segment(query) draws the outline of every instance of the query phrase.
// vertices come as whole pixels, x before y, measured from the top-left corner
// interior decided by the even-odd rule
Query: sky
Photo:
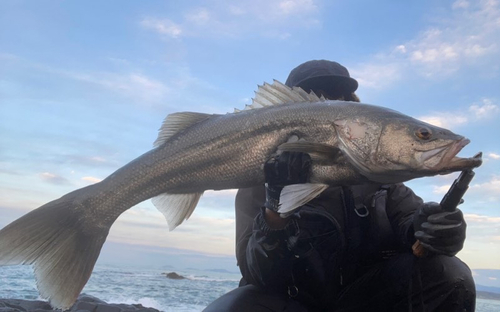
[[[472,142],[459,154],[467,158],[482,150],[484,158],[461,207],[468,225],[465,248],[457,255],[478,273],[500,268],[500,23],[500,1],[386,1],[256,0],[228,1],[39,1],[8,0],[0,2],[0,228],[26,213],[73,190],[98,182],[133,159],[150,150],[163,120],[170,113],[182,111],[226,113],[250,103],[258,84],[278,80],[284,82],[291,69],[303,62],[314,59],[334,60],[346,66],[359,84],[358,94],[362,102],[391,108],[466,136]],[[190,219],[170,233],[162,214],[147,200],[124,213],[112,227],[99,261],[141,261],[174,265],[223,266],[237,272],[234,257],[234,190],[206,192]],[[426,201],[439,201],[458,174],[413,180],[407,184]],[[493,286],[500,286],[499,277],[481,276]],[[136,254],[152,255],[149,260]]]

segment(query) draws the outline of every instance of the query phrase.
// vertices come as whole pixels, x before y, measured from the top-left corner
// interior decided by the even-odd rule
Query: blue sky
[[[180,111],[225,113],[249,103],[257,85],[275,79],[284,81],[292,68],[310,59],[330,59],[344,64],[361,85],[357,93],[363,102],[388,107],[450,129],[471,139],[471,143],[460,154],[466,157],[483,150],[485,156],[462,206],[468,225],[466,248],[458,255],[474,269],[500,269],[500,77],[500,5],[498,1],[415,1],[410,4],[398,1],[243,0],[239,1],[0,1],[0,228],[29,211],[72,190],[97,182],[151,148],[163,119],[169,113]],[[206,193],[192,217],[171,233],[162,215],[147,201],[124,213],[112,228],[102,256],[127,252],[127,248],[149,248],[154,253],[167,255],[161,260],[168,264],[168,253],[191,255],[194,251],[210,258],[234,259],[234,190]],[[439,201],[457,174],[419,179],[408,183],[425,200]],[[500,281],[492,278],[491,283],[500,286]]]

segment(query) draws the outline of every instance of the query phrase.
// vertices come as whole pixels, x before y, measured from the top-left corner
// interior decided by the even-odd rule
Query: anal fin
[[[163,213],[167,221],[170,231],[174,230],[175,228],[190,217],[203,193],[179,194],[167,194],[169,193],[162,194],[153,198],[152,201],[155,206],[159,211]]]

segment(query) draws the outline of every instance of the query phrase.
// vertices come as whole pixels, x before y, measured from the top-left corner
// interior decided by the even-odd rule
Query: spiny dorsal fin
[[[193,125],[202,121],[214,115],[192,112],[179,112],[177,113],[169,114],[165,119],[159,131],[158,137],[152,146],[157,147],[164,143],[171,137],[177,133],[188,128]]]
[[[274,79],[273,84],[264,83],[263,85],[259,85],[257,91],[255,91],[255,97],[252,101],[252,105],[246,105],[244,109],[242,110],[235,109],[235,114],[244,110],[256,109],[264,107],[288,103],[309,102],[325,101],[324,96],[318,97],[314,92],[308,93],[299,87],[295,87],[291,88]]]

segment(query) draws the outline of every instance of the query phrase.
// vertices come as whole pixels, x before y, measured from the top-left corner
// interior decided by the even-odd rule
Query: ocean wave
[[[216,277],[200,276],[190,275],[186,275],[185,277],[190,280],[202,281],[211,282],[239,282],[240,280],[240,278],[220,278]]]

